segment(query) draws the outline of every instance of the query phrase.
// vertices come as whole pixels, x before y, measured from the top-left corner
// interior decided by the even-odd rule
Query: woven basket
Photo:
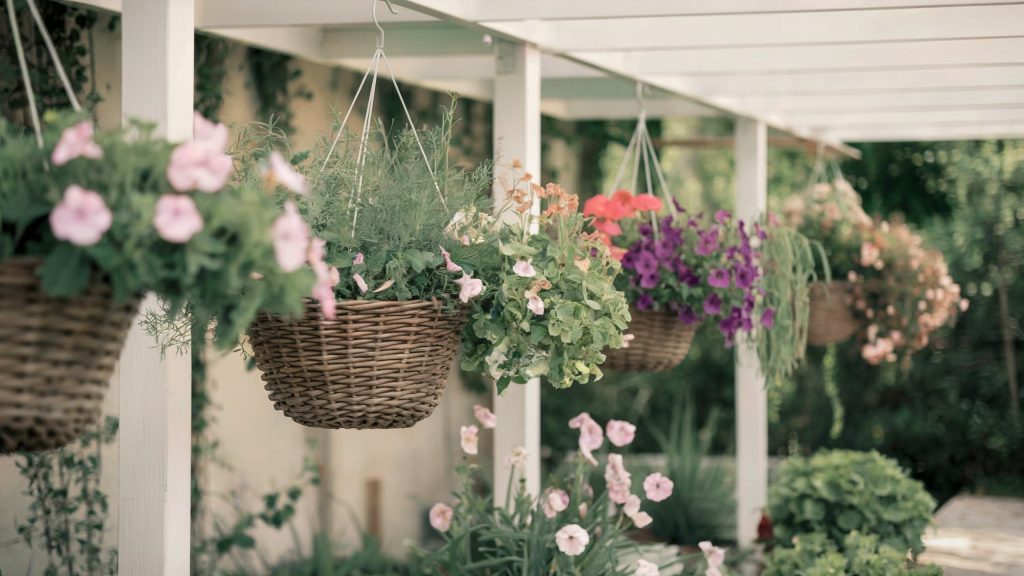
[[[452,363],[458,350],[461,331],[466,321],[465,314],[445,312],[435,303],[422,300],[392,302],[345,300],[337,302],[337,317],[334,321],[323,319],[315,302],[307,302],[305,318],[296,320],[263,314],[249,329],[255,360],[275,407],[297,423],[310,427],[363,429],[408,428],[433,413],[444,390]]]
[[[36,271],[42,260],[35,258],[14,258],[0,264],[0,453],[47,450],[63,446],[80,436],[99,420],[104,396],[139,302],[114,303],[108,283],[95,279],[83,294],[70,298],[55,298],[43,294]]]
[[[817,346],[822,346],[842,342],[848,339],[857,331],[858,323],[852,312],[848,298],[850,290],[849,284],[845,282],[832,282],[827,284],[817,284],[811,287],[809,298],[809,322],[807,344]]]
[[[627,348],[607,350],[604,367],[619,371],[642,372],[654,372],[670,370],[683,361],[688,353],[697,329],[697,325],[684,325],[675,313],[667,312],[639,311],[632,307],[630,310],[632,318],[629,331],[634,337]]]

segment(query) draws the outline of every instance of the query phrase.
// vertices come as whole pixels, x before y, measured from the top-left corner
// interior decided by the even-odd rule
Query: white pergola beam
[[[181,576],[189,573],[190,554],[191,356],[172,352],[163,358],[159,346],[135,321],[121,356],[118,374],[120,401],[118,520],[119,575]],[[122,72],[123,116],[153,121],[159,134],[177,142],[192,138],[194,73],[194,0],[125,0],[123,16]],[[160,308],[155,296],[149,295],[142,304],[143,310]]]
[[[735,372],[736,432],[737,443],[736,450],[736,517],[737,539],[740,546],[753,546],[757,536],[758,520],[767,503],[768,473],[768,404],[764,377],[761,373],[756,346],[740,337],[736,347]],[[767,128],[763,122],[746,118],[738,118],[735,127],[735,216],[749,223],[767,212]]]
[[[849,127],[861,127],[872,126],[893,127],[910,125],[925,126],[941,126],[947,124],[1024,124],[1024,101],[1015,107],[967,110],[927,110],[851,112],[814,113],[808,114],[790,113],[788,117],[793,124],[811,130],[827,130],[837,132]]]
[[[426,78],[434,80],[492,80],[494,76],[493,48],[487,48],[487,55],[451,55],[427,57],[415,56],[392,56],[390,44],[385,48],[391,69],[398,78],[414,83]],[[598,85],[615,83],[615,79],[608,79],[599,72],[575,62],[552,56],[543,56],[544,79],[591,79]],[[332,51],[326,51],[323,60],[357,70],[365,70],[369,64],[373,49],[364,53],[359,57],[340,58]]]
[[[755,95],[759,96],[869,92],[913,90],[947,90],[1002,87],[1007,88],[1024,87],[1024,65],[984,66],[965,68],[948,68],[938,67],[929,69],[829,72],[810,74],[780,74],[718,77],[710,76],[698,76],[682,77],[675,76],[653,77],[655,81],[677,85],[681,91],[712,97]]]
[[[499,40],[495,45],[495,83],[493,121],[495,181],[494,194],[496,212],[512,218],[514,211],[503,210],[508,191],[501,183],[515,160],[521,162],[525,171],[534,175],[541,174],[541,55],[538,47]],[[494,407],[500,423],[495,430],[493,467],[496,505],[504,507],[505,487],[509,485],[510,469],[505,463],[505,458],[517,447],[525,447],[528,457],[523,474],[529,494],[540,495],[540,379],[534,378],[524,385],[512,384],[500,395],[494,394]],[[535,202],[532,211],[539,215],[540,202]]]
[[[484,35],[481,31],[450,23],[406,23],[404,24],[393,24],[385,28],[385,48],[389,57],[414,56],[425,59],[436,56],[463,55],[492,56],[492,47],[484,43]],[[376,27],[359,27],[330,28],[324,31],[321,57],[325,59],[336,59],[349,58],[368,59],[373,53],[376,47],[378,32]]]
[[[1024,101],[1024,85],[1017,87],[977,88],[892,91],[866,93],[862,92],[788,95],[760,95],[756,94],[731,96],[727,99],[736,106],[751,109],[763,113],[780,113],[785,114],[804,113],[894,111],[982,109],[1020,106]]]
[[[872,70],[943,67],[984,66],[1024,63],[1024,37],[1008,38],[969,39],[903,42],[895,46],[890,43],[854,44],[822,44],[810,49],[806,46],[769,46],[713,48],[696,50],[678,49],[644,50],[615,53],[599,51],[593,55],[609,58],[620,57],[623,65],[633,69],[637,74],[722,75],[761,75],[765,74],[854,70]]]
[[[576,99],[545,99],[543,107],[545,113],[564,120],[619,120],[636,119],[638,112],[638,105],[635,99],[618,99],[578,98]],[[681,98],[646,100],[645,107],[648,118],[677,118],[711,116],[721,115],[718,111]]]
[[[196,0],[196,27],[215,27],[322,26],[355,25],[372,25],[369,4],[364,2],[352,2],[333,0],[302,0],[297,2],[240,0]],[[411,10],[400,10],[398,14],[392,14],[382,6],[377,11],[379,21],[386,27],[393,23],[434,21],[435,19]]]
[[[911,6],[951,6],[985,4],[1009,4],[1012,0],[831,0],[826,3],[821,0],[716,0],[645,0],[641,2],[624,2],[620,0],[520,0],[513,2],[495,2],[491,0],[467,0],[448,4],[458,4],[472,21],[591,19],[606,19],[630,17],[700,16],[728,14],[757,14],[770,13],[871,10],[899,8]]]
[[[910,41],[1008,37],[1019,36],[1024,18],[1024,5],[1015,4],[993,5],[980,4],[971,6],[953,6],[829,12],[805,12],[637,18],[626,17],[608,20],[494,21],[480,22],[485,26],[512,36],[531,39],[541,45],[562,52],[650,50],[664,48],[715,48],[751,46],[813,45],[847,43],[901,43]]]
[[[985,125],[974,123],[959,125],[880,126],[862,127],[851,127],[838,130],[823,131],[821,136],[840,139],[850,142],[920,141],[975,140],[1004,139],[1024,139],[1024,123],[996,123]]]

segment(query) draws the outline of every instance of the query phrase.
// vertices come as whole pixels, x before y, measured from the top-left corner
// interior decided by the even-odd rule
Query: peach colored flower
[[[478,455],[478,450],[479,430],[477,426],[473,425],[469,425],[460,427],[460,444],[463,451],[469,455]]]
[[[204,221],[191,197],[179,194],[163,194],[156,203],[153,223],[161,238],[168,242],[180,244],[187,242],[204,227]]]
[[[481,405],[474,405],[474,413],[475,417],[485,429],[494,429],[497,424],[497,416],[489,409]]]
[[[443,503],[437,503],[429,510],[429,521],[431,526],[436,530],[440,532],[447,532],[450,528],[453,517],[453,509],[449,506]]]
[[[555,538],[558,549],[563,553],[569,556],[577,556],[583,553],[590,540],[589,535],[586,530],[576,524],[570,524],[563,527],[556,532]]]
[[[54,166],[61,166],[74,159],[80,157],[98,159],[103,157],[103,150],[93,139],[93,126],[88,122],[82,121],[64,130],[51,155],[51,161]]]
[[[65,240],[77,246],[92,246],[99,241],[112,224],[112,214],[100,195],[94,191],[85,189],[77,185],[71,185],[66,189],[62,200],[54,208],[49,217],[49,223],[55,237],[60,240]]]
[[[665,500],[671,496],[674,485],[672,481],[660,473],[652,473],[646,477],[643,484],[646,496],[650,500],[654,502],[660,502]]]
[[[296,194],[304,195],[308,193],[308,188],[305,176],[295,171],[291,164],[285,160],[282,154],[278,151],[273,151],[269,157],[268,162],[268,167],[264,173],[264,177],[273,184],[277,184]]]
[[[619,420],[608,420],[605,431],[610,443],[618,447],[623,447],[633,442],[636,430],[636,426],[628,422]]]
[[[299,213],[294,203],[288,202],[284,205],[285,212],[275,220],[272,230],[276,261],[281,269],[286,272],[294,272],[300,268],[306,263],[310,240],[308,228]]]

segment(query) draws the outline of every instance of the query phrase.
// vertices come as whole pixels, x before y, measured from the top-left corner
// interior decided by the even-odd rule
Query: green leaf
[[[61,243],[51,252],[38,271],[44,291],[51,296],[66,297],[78,294],[84,290],[88,284],[92,273],[90,263],[81,249],[66,243]]]

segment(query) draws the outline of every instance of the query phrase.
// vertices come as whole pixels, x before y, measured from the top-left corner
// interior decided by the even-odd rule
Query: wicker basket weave
[[[643,372],[653,372],[670,370],[683,361],[688,354],[698,325],[684,325],[673,312],[638,311],[632,306],[630,310],[632,318],[629,331],[634,337],[627,348],[606,350],[607,359],[603,366],[618,371]]]
[[[323,428],[407,428],[429,416],[441,399],[458,346],[466,314],[445,312],[436,303],[420,300],[393,302],[345,300],[337,302],[337,318],[333,321],[322,318],[315,303],[307,301],[305,318],[296,320],[263,314],[249,329],[255,360],[275,407],[301,425]]]
[[[65,445],[83,434],[100,416],[104,396],[127,334],[139,302],[114,303],[108,283],[94,280],[83,294],[70,298],[55,298],[43,294],[36,271],[42,260],[34,258],[14,258],[0,264],[0,453],[47,450]]]
[[[842,342],[848,339],[857,331],[858,323],[851,310],[849,299],[850,285],[845,282],[833,282],[826,284],[817,284],[811,287],[809,301],[809,322],[807,344],[817,346],[822,346]]]

